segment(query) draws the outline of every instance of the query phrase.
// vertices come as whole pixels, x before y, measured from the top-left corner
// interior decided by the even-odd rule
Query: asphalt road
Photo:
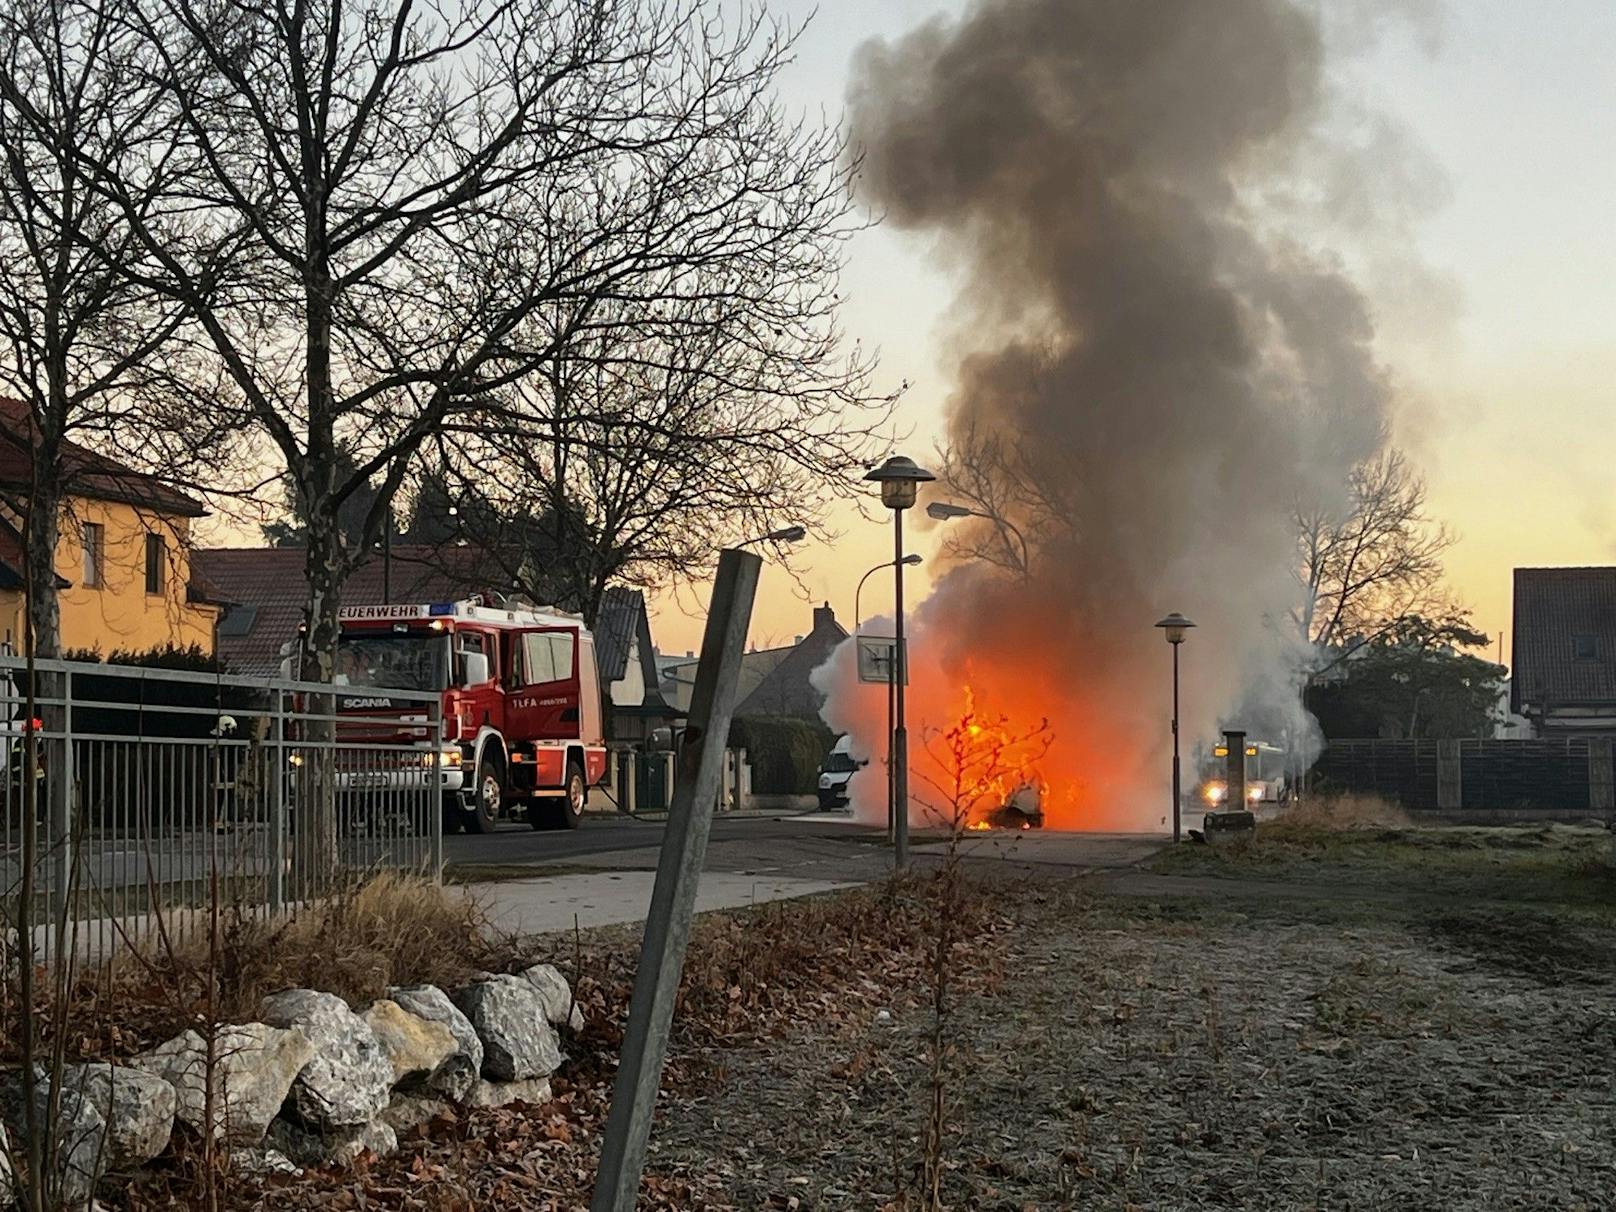
[[[822,817],[719,817],[713,821],[705,870],[843,881],[875,880],[891,868],[891,855],[882,830]],[[663,831],[662,823],[593,815],[572,831],[536,832],[523,825],[506,825],[491,835],[445,837],[445,860],[452,865],[471,869],[525,866],[577,869],[655,870]],[[965,839],[964,852],[970,861],[1099,870],[1129,866],[1153,854],[1167,839],[1155,836],[993,831]],[[942,844],[921,834],[913,839],[913,854],[922,862],[938,857]]]
[[[718,817],[712,822],[706,868],[717,871],[789,873],[814,878],[865,879],[877,876],[891,861],[880,830],[855,825],[851,821],[749,816]],[[611,816],[588,816],[576,830],[534,831],[524,824],[502,825],[494,834],[449,836],[444,839],[444,860],[453,867],[494,868],[517,866],[654,870],[665,830],[661,822]]]

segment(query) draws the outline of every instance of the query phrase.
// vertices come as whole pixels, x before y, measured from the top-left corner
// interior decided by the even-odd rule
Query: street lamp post
[[[935,521],[946,521],[969,517],[984,519],[1008,531],[1015,536],[1021,552],[1021,572],[1024,577],[1028,575],[1030,563],[1030,550],[1025,536],[1016,525],[1007,518],[954,503],[937,501],[928,505],[926,512]]]
[[[891,456],[879,467],[867,473],[864,479],[880,484],[882,504],[893,511],[895,540],[893,565],[895,572],[895,651],[893,665],[894,722],[891,734],[891,762],[893,780],[894,866],[901,871],[907,866],[908,854],[907,805],[908,801],[907,740],[905,717],[906,661],[904,639],[903,569],[904,565],[902,512],[916,504],[919,483],[934,481],[936,477],[907,457]]]
[[[1179,647],[1184,641],[1187,630],[1196,625],[1178,612],[1173,612],[1154,625],[1163,630],[1172,650],[1173,690],[1172,736],[1173,742],[1172,777],[1172,798],[1173,841],[1177,844],[1181,839],[1181,813],[1182,805],[1179,716]]]
[[[887,735],[888,739],[887,768],[888,836],[895,844],[896,828],[894,766],[891,742],[894,728],[895,708],[894,702],[896,681],[894,674],[897,650],[895,646],[893,658],[887,662]],[[892,566],[895,561],[887,561],[872,567],[862,576],[855,590],[855,619],[854,636],[856,645],[861,629],[861,594],[864,583],[873,573]],[[902,557],[901,565],[916,566],[922,563],[922,557],[915,552]]]
[[[747,540],[736,545],[739,548],[765,543],[798,543],[807,537],[807,530],[805,526],[799,524],[785,527]]]

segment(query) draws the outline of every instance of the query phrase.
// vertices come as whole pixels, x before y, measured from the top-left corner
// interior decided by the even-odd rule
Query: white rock
[[[56,1103],[57,1117],[52,1134],[54,1159],[49,1159],[62,1205],[75,1208],[89,1205],[106,1164],[106,1123],[92,1100],[65,1082]],[[24,1081],[20,1072],[12,1071],[0,1081],[0,1120],[19,1151],[26,1150],[27,1118]],[[52,1098],[49,1074],[42,1066],[35,1069],[39,1076],[35,1084],[33,1100],[36,1122],[44,1122],[50,1113]]]
[[[478,1078],[482,1069],[484,1054],[483,1044],[471,1022],[441,989],[431,985],[389,988],[388,997],[409,1013],[447,1027],[456,1041],[457,1049],[423,1083],[426,1089],[458,1101]]]
[[[301,1168],[283,1153],[276,1149],[256,1147],[240,1147],[229,1150],[231,1168],[238,1174],[253,1176],[281,1173],[294,1174],[299,1173]]]
[[[213,1051],[213,1134],[244,1144],[257,1144],[280,1109],[295,1079],[314,1054],[314,1047],[301,1030],[286,1030],[260,1023],[221,1027],[215,1037]],[[177,1118],[197,1131],[203,1132],[207,1094],[208,1050],[204,1038],[189,1029],[181,1035],[133,1059],[132,1066],[164,1078],[177,1090]]]
[[[267,1139],[272,1148],[301,1166],[349,1165],[366,1150],[378,1156],[386,1156],[398,1150],[397,1134],[390,1125],[380,1119],[364,1124],[341,1129],[311,1130],[285,1119],[277,1119],[270,1127]]]
[[[584,1029],[584,1019],[580,1008],[574,1003],[571,988],[565,977],[553,964],[541,963],[524,970],[521,975],[537,990],[544,1001],[547,1020],[554,1026],[566,1025],[575,1032]]]
[[[272,1025],[300,1029],[314,1046],[314,1054],[292,1085],[291,1100],[297,1115],[312,1129],[357,1128],[375,1119],[387,1105],[393,1080],[393,1066],[369,1025],[338,996],[309,989],[294,989],[267,996],[260,1007],[263,1019]]]
[[[381,1000],[372,1004],[361,1016],[376,1037],[392,1066],[395,1084],[410,1079],[428,1077],[457,1051],[457,1040],[445,1024],[416,1015],[390,1000]]]
[[[455,1108],[448,1102],[434,1098],[395,1093],[394,1097],[380,1118],[398,1133],[404,1133],[445,1114],[452,1115]]]
[[[115,1170],[141,1165],[159,1155],[168,1147],[179,1103],[176,1088],[163,1077],[138,1068],[105,1063],[64,1066],[63,1087],[82,1093],[99,1111],[106,1123],[106,1165]]]
[[[453,1001],[466,1014],[482,1042],[484,1051],[482,1075],[497,1081],[513,1081],[547,1076],[559,1068],[563,1059],[556,1035],[546,1016],[544,1002],[532,984],[519,977],[501,976],[469,986],[456,994]]]
[[[551,1086],[548,1078],[532,1078],[525,1080],[502,1082],[480,1079],[470,1089],[463,1100],[466,1107],[477,1108],[501,1107],[519,1101],[534,1105],[540,1105],[550,1101],[552,1096]]]

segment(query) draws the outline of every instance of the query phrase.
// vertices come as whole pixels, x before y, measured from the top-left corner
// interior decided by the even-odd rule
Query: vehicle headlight
[[[827,774],[822,774],[819,779],[819,783],[818,784],[820,788],[829,788],[832,784],[831,777]]]
[[[1225,784],[1218,782],[1210,782],[1203,789],[1204,798],[1209,802],[1215,804],[1222,802],[1228,792]]]
[[[447,748],[440,751],[424,753],[421,757],[421,765],[429,767],[459,768],[463,762],[463,754],[459,748]]]
[[[1258,802],[1262,800],[1264,794],[1263,789],[1259,786],[1252,786],[1247,788],[1247,800],[1250,802]]]

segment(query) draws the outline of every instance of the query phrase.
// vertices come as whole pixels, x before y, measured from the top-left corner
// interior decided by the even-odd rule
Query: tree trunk
[[[298,900],[322,894],[334,884],[339,867],[336,789],[336,756],[335,697],[329,694],[310,695],[303,730],[306,740],[298,773],[294,883]],[[345,554],[333,511],[326,500],[310,500],[305,521],[307,539],[305,569],[308,591],[299,675],[303,681],[331,683],[339,631],[340,588]]]
[[[61,653],[60,607],[55,560],[60,534],[61,495],[58,476],[48,473],[51,463],[46,463],[31,490],[24,518],[24,543],[30,590],[27,604],[32,626],[32,642],[35,657],[45,659],[56,659]]]

